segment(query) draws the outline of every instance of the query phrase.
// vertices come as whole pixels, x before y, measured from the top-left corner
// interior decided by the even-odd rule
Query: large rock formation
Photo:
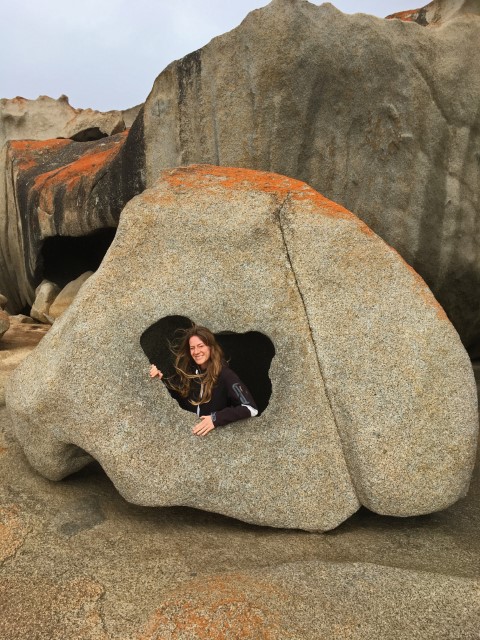
[[[189,505],[261,524],[309,529],[332,529],[364,504],[377,513],[403,515],[425,513],[445,508],[466,492],[473,463],[477,429],[476,392],[470,362],[453,327],[422,280],[392,250],[353,215],[299,182],[273,174],[214,167],[191,167],[164,172],[156,185],[131,201],[123,211],[117,235],[98,271],[86,282],[74,302],[34,352],[13,374],[7,392],[7,403],[17,437],[33,467],[49,478],[59,479],[97,458],[126,500],[145,505]],[[148,361],[140,346],[140,337],[156,320],[184,316],[218,331],[257,331],[272,339],[276,353],[270,368],[272,392],[268,406],[260,417],[217,430],[204,440],[191,435],[194,416],[180,409],[161,384],[148,378]],[[261,355],[251,353],[251,367],[255,371]]]
[[[423,26],[433,25],[436,26],[460,16],[467,14],[480,15],[480,4],[478,0],[435,0],[420,9],[403,11],[389,15],[387,18],[392,19],[396,18],[411,22],[416,22]]]
[[[422,28],[417,24],[362,15],[344,15],[330,4],[318,6],[302,0],[274,0],[267,7],[251,12],[237,29],[212,40],[207,46],[169,65],[156,80],[142,113],[147,185],[153,184],[162,168],[199,162],[270,170],[301,179],[354,212],[391,245],[423,276],[461,335],[467,348],[474,349],[480,337],[480,263],[478,170],[480,159],[480,75],[478,2],[441,1],[430,4],[427,15],[442,17],[441,26]]]
[[[36,288],[43,279],[51,280],[61,287],[88,270],[96,269],[111,241],[123,206],[134,195],[143,189],[143,181],[137,169],[136,131],[126,140],[127,132],[90,142],[77,142],[65,139],[41,141],[11,141],[4,146],[0,156],[0,171],[6,178],[0,182],[0,228],[4,230],[0,237],[0,289],[8,296],[10,312],[15,313],[34,302]]]
[[[120,207],[114,198],[102,198],[99,192],[106,176],[106,169],[116,157],[125,139],[125,133],[96,142],[78,143],[68,140],[30,141],[15,141],[7,143],[2,152],[0,167],[6,177],[0,188],[0,219],[2,227],[8,231],[0,237],[0,288],[7,294],[10,309],[15,312],[34,300],[34,290],[44,276],[43,257],[41,251],[46,239],[61,236],[85,236],[99,229],[116,226]],[[88,266],[82,265],[75,277],[87,270]],[[113,195],[112,186],[107,190]]]
[[[154,183],[162,168],[199,162],[271,170],[304,180],[324,194],[353,211],[391,245],[422,275],[451,319],[472,355],[480,353],[480,243],[478,236],[480,117],[477,106],[480,89],[480,60],[476,53],[480,32],[478,0],[436,0],[421,10],[397,15],[414,22],[383,20],[368,15],[344,15],[330,4],[317,6],[304,0],[274,0],[269,5],[248,15],[240,26],[166,68],[157,80],[113,167],[105,171],[113,178],[100,180],[93,191],[104,202],[115,201],[113,219],[128,199]],[[48,275],[40,269],[32,278],[31,265],[41,263],[36,235],[25,231],[21,243],[17,233],[5,234],[0,252],[0,285],[10,296],[13,313],[33,303],[33,289]],[[96,199],[79,194],[79,206],[68,215],[73,227],[96,215]],[[26,264],[15,277],[4,266],[12,254],[17,268],[19,251],[26,253]],[[28,226],[31,214],[19,200],[18,220],[11,228]],[[55,195],[56,207],[62,210],[65,189],[59,185]],[[61,99],[57,108],[71,110]]]
[[[70,105],[66,96],[61,96],[58,100],[45,96],[41,96],[35,100],[30,100],[20,97],[12,99],[0,99],[0,150],[8,140],[45,140],[53,138],[70,138],[80,141],[88,141],[116,134],[125,130],[125,124],[122,112],[118,111],[101,112],[90,109],[76,109]]]
[[[0,286],[9,296],[9,311],[16,313],[34,303],[34,290],[44,278],[52,275],[51,270],[45,263],[44,248],[59,263],[52,273],[61,287],[86,270],[97,266],[104,254],[113,234],[104,233],[104,237],[87,237],[96,231],[116,228],[119,214],[126,201],[144,188],[134,165],[137,155],[135,148],[138,135],[134,130],[127,147],[126,157],[119,153],[125,142],[125,121],[129,124],[141,109],[142,104],[124,112],[114,111],[104,113],[88,109],[73,109],[64,95],[57,100],[42,95],[36,101],[20,98],[0,100],[0,173],[5,176],[0,185],[0,270]],[[56,238],[55,251],[45,246],[45,240]],[[71,238],[62,245],[57,238]]]

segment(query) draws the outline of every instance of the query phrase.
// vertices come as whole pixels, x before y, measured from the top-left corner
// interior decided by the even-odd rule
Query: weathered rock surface
[[[420,9],[404,11],[392,14],[386,17],[389,19],[397,18],[405,21],[416,22],[423,26],[438,26],[443,23],[466,14],[476,15],[480,15],[480,4],[478,0],[435,0]]]
[[[60,317],[72,303],[78,293],[83,285],[93,273],[92,271],[88,271],[66,285],[57,296],[49,309],[49,317],[54,320]]]
[[[0,352],[0,408],[5,406],[5,387],[7,380],[13,371],[18,365],[31,351],[43,337],[50,327],[49,325],[35,323],[33,319],[27,316],[10,316],[10,325],[8,330],[3,337]],[[3,448],[0,444],[0,454]],[[26,318],[30,322],[23,322]]]
[[[122,116],[126,127],[129,128],[132,126],[135,120],[143,107],[143,103],[140,104],[122,111]]]
[[[10,323],[9,314],[3,310],[0,309],[0,338],[3,336],[8,329],[10,325]]]
[[[238,28],[210,42],[207,46],[170,65],[158,78],[122,149],[94,190],[107,209],[111,200],[114,219],[127,201],[155,181],[162,168],[199,162],[270,170],[304,180],[335,201],[352,210],[392,246],[420,273],[444,308],[473,357],[480,354],[480,241],[476,232],[480,207],[477,175],[480,119],[476,106],[480,92],[480,63],[476,44],[480,39],[480,21],[478,1],[438,0],[417,11],[397,15],[411,21],[383,20],[362,14],[344,15],[330,4],[317,6],[303,0],[274,0],[267,7],[250,13]],[[33,290],[44,277],[34,244],[35,232],[24,233],[27,266],[15,277],[4,263],[18,254],[18,235],[5,236],[0,251],[0,286],[7,281],[12,314],[33,302]],[[71,209],[70,219],[96,216],[96,199],[80,194],[78,209]],[[31,213],[20,198],[16,215],[25,229]],[[56,190],[56,206],[63,211],[63,187]],[[32,262],[39,267],[35,279],[30,272]],[[59,99],[57,109],[72,109]],[[433,27],[420,28],[414,21]]]
[[[32,355],[12,374],[7,393],[7,404],[18,439],[32,465],[48,478],[59,479],[77,470],[96,457],[126,500],[145,505],[184,504],[261,524],[309,529],[332,529],[363,504],[379,513],[405,516],[443,509],[466,493],[473,463],[477,428],[476,392],[470,363],[457,334],[421,279],[386,245],[359,220],[302,183],[271,174],[212,167],[193,167],[164,172],[157,185],[127,205],[114,241],[101,266]],[[162,317],[184,315],[215,330],[259,331],[270,337],[277,351],[270,370],[272,394],[268,408],[260,417],[215,432],[204,440],[191,435],[192,415],[181,410],[163,387],[147,378],[148,364],[138,342],[143,331]],[[198,254],[205,257],[197,274]],[[130,287],[125,289],[124,274],[128,272]]]
[[[138,176],[129,163],[135,158],[135,151],[129,151],[127,158],[120,153],[125,144],[126,132],[97,141],[81,143],[67,140],[29,141],[13,141],[4,146],[0,160],[0,170],[7,178],[0,183],[0,228],[6,231],[0,235],[0,288],[9,298],[8,310],[15,314],[35,301],[35,289],[44,278],[55,279],[47,276],[44,251],[47,240],[65,237],[85,238],[92,241],[94,232],[116,228],[120,212],[124,205],[140,188],[134,183]],[[71,271],[69,280],[76,278],[88,269],[95,270],[103,256],[85,248],[82,263],[69,268],[69,251],[60,270],[63,274]],[[57,282],[63,287],[66,282]],[[129,178],[122,179],[127,173]]]
[[[31,317],[43,323],[48,323],[50,322],[47,316],[49,312],[50,307],[60,292],[58,285],[47,280],[43,280],[39,286],[35,289],[35,299],[30,312]]]
[[[11,320],[15,320],[16,323],[21,324],[36,324],[36,320],[30,316],[28,316],[24,314],[16,314],[16,315],[9,316]]]
[[[83,237],[102,229],[116,227],[119,214],[126,201],[144,188],[131,183],[139,181],[138,172],[132,165],[137,156],[134,146],[138,136],[134,131],[128,145],[128,159],[119,153],[125,142],[125,128],[122,112],[114,111],[105,113],[71,108],[65,95],[57,100],[42,96],[34,101],[21,98],[0,100],[0,149],[0,173],[6,177],[0,184],[0,245],[0,286],[9,298],[8,310],[14,314],[35,302],[34,290],[46,276],[42,252],[45,239],[55,237]],[[85,264],[71,273],[72,268],[66,259],[65,270],[71,280],[95,265]],[[128,121],[141,109],[139,105],[124,113]]]
[[[246,616],[255,630],[256,613],[271,625],[273,621],[290,629],[301,620],[302,630],[295,640],[303,639],[318,628],[331,640],[343,640],[367,628],[373,638],[400,636],[404,621],[411,638],[472,639],[478,614],[475,592],[480,574],[480,481],[478,452],[475,475],[467,497],[443,512],[412,518],[385,518],[363,509],[329,535],[256,527],[214,514],[183,507],[151,509],[128,504],[120,496],[98,465],[92,465],[61,483],[47,482],[29,466],[20,448],[11,435],[11,425],[5,407],[0,407],[0,516],[1,520],[0,551],[7,560],[2,564],[0,636],[12,640],[32,640],[32,628],[47,638],[101,638],[168,639],[161,623],[202,623],[209,640],[230,622],[221,614],[229,610],[232,636],[248,637],[243,622]],[[0,395],[2,366],[18,359],[18,353],[39,330],[47,331],[47,325],[38,325],[9,341],[0,351]],[[279,601],[272,603],[271,590],[262,588],[271,577],[276,589],[286,592],[285,609],[289,609],[299,586],[301,595],[291,621],[274,617]],[[351,624],[355,621],[362,626],[346,629],[345,611],[338,611],[339,602],[348,602]],[[200,583],[211,587],[201,600],[198,593]],[[6,337],[27,326],[12,327]],[[292,574],[291,586],[282,579]]]
[[[463,579],[358,563],[349,565],[319,562],[299,562],[250,572],[224,573],[192,580],[171,592],[153,616],[138,640],[179,640],[185,638],[234,638],[245,637],[278,640],[316,640],[320,638],[362,640],[385,637],[390,640],[476,638],[480,627],[480,581]]]
[[[201,162],[274,171],[306,181],[323,194],[353,211],[394,248],[422,275],[460,333],[466,346],[473,351],[480,342],[480,238],[477,230],[480,210],[478,175],[480,139],[480,113],[477,107],[480,94],[480,18],[467,10],[478,14],[478,2],[439,2],[433,6],[444,18],[455,16],[437,28],[424,28],[397,20],[383,20],[362,14],[344,15],[329,3],[318,6],[302,0],[275,0],[264,8],[250,13],[238,28],[213,40],[203,48],[171,64],[158,77],[142,111],[147,186],[152,186],[162,168]]]
[[[45,140],[53,138],[72,138],[83,142],[116,134],[125,130],[125,124],[121,111],[100,112],[90,109],[75,109],[70,105],[66,96],[62,96],[56,100],[47,96],[41,96],[35,100],[30,100],[20,97],[12,99],[0,99],[0,149],[8,140]]]

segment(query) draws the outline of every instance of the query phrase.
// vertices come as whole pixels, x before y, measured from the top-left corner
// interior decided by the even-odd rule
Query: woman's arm
[[[213,410],[211,416],[212,422],[215,427],[220,426],[224,426],[237,420],[244,419],[258,415],[258,409],[256,403],[247,387],[240,379],[236,373],[227,367],[222,370],[222,381],[226,386],[229,402],[229,406],[217,410]]]

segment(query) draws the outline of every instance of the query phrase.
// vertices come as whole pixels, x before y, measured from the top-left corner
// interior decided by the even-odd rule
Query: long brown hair
[[[181,331],[179,336],[170,348],[175,357],[174,364],[176,374],[174,383],[170,378],[168,382],[170,387],[177,391],[182,397],[187,398],[192,405],[197,405],[209,402],[212,396],[212,392],[222,368],[224,360],[223,350],[216,340],[214,335],[208,328],[194,324],[191,328]],[[195,364],[190,353],[189,339],[195,336],[198,337],[204,344],[210,348],[210,355],[205,370],[195,374]],[[199,382],[203,387],[202,397],[197,400],[190,397],[194,381]]]

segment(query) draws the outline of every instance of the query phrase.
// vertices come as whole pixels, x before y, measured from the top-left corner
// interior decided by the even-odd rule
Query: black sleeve
[[[256,416],[258,412],[257,406],[247,387],[233,371],[226,366],[222,371],[221,375],[223,379],[222,383],[226,385],[229,406],[217,411],[212,411],[212,420],[215,426],[224,426],[230,423],[238,420]]]

